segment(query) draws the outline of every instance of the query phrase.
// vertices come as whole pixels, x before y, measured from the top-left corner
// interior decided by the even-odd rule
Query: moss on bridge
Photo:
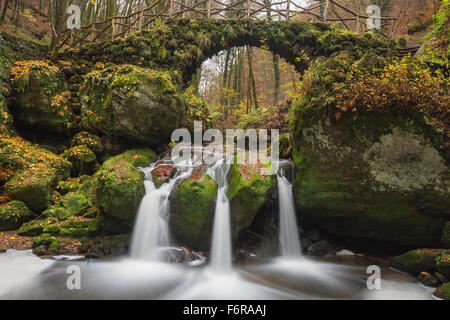
[[[361,34],[335,29],[324,23],[296,22],[291,21],[271,22],[256,20],[207,20],[177,19],[159,23],[151,29],[136,33],[127,38],[99,43],[89,46],[85,46],[79,50],[70,49],[63,54],[71,59],[85,60],[91,63],[107,61],[120,64],[126,63],[169,70],[181,76],[184,81],[188,81],[203,61],[228,48],[247,45],[263,48],[279,55],[294,66],[301,73],[308,68],[310,61],[322,56],[327,57],[337,52],[345,50],[356,59],[361,57],[367,49],[375,50],[376,54],[385,55],[395,48],[395,44],[370,33]]]

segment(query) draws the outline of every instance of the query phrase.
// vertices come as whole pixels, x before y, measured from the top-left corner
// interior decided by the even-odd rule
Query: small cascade
[[[232,252],[231,229],[230,206],[227,194],[228,187],[227,176],[230,168],[230,164],[227,164],[225,160],[218,162],[210,171],[211,176],[213,176],[218,184],[218,194],[216,204],[214,220],[213,233],[211,251],[211,268],[214,272],[225,273],[231,272],[232,268]]]
[[[139,260],[156,261],[161,260],[158,252],[160,248],[168,247],[170,244],[170,236],[167,219],[170,208],[169,201],[170,193],[178,180],[191,176],[192,168],[177,175],[168,182],[164,184],[157,190],[152,180],[151,172],[155,169],[155,166],[143,169],[145,176],[144,184],[146,193],[141,202],[138,212],[133,233],[131,245],[131,257]]]
[[[282,163],[278,163],[281,164],[277,175],[277,179],[279,202],[279,236],[282,256],[297,257],[302,255],[297,224],[296,214],[292,189],[292,185],[286,177],[282,174],[283,168]]]

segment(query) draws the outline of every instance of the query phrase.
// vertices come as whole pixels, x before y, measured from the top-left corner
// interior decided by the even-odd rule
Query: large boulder
[[[256,215],[270,197],[276,186],[276,179],[275,175],[267,175],[264,173],[270,173],[272,166],[269,161],[265,166],[258,159],[258,164],[239,164],[236,157],[228,175],[228,181],[229,183],[227,195],[230,202],[231,219],[233,239],[237,239],[238,234],[252,223]]]
[[[109,229],[118,232],[121,230],[126,231],[130,231],[132,227],[141,201],[145,193],[144,182],[144,173],[136,167],[146,167],[153,160],[154,152],[146,150],[130,150],[125,153],[111,158],[107,160],[96,174],[98,181],[96,195],[97,203],[101,216],[105,219],[104,223],[105,229]]]
[[[16,62],[15,66],[11,71],[12,78],[11,82],[16,100],[12,110],[15,116],[15,119],[24,125],[37,127],[37,128],[56,133],[64,132],[68,132],[75,127],[75,117],[70,106],[70,92],[66,90],[66,86],[64,75],[60,69],[49,61],[31,60]]]
[[[186,109],[185,103],[181,99],[171,78],[168,73],[129,65],[119,65],[93,71],[87,75],[81,93],[82,101],[82,125],[87,129],[109,135],[114,135],[132,141],[157,145],[170,142],[170,138],[173,131],[180,127],[185,117]]]
[[[46,209],[50,204],[54,189],[59,181],[68,178],[72,165],[61,157],[56,155],[49,151],[40,148],[19,137],[14,137],[0,136],[0,166],[5,173],[5,192],[11,199],[23,201],[33,212],[39,213]]]
[[[399,270],[414,274],[418,274],[423,271],[427,272],[432,273],[437,271],[436,259],[443,254],[447,254],[450,253],[450,250],[438,249],[414,249],[416,250],[411,250],[401,255],[391,258],[391,265]]]
[[[435,83],[440,83],[438,79],[424,76],[426,90],[415,90],[411,83],[420,82],[416,73],[408,74],[408,69],[402,64],[387,67],[381,76],[366,76],[360,79],[348,70],[351,62],[343,58],[320,64],[306,75],[303,92],[294,103],[292,108],[291,123],[293,146],[293,155],[296,171],[294,190],[301,221],[324,229],[328,232],[351,241],[358,240],[359,246],[375,245],[379,248],[397,251],[421,247],[441,247],[440,235],[446,221],[450,216],[450,172],[446,152],[445,131],[441,126],[439,111],[444,102],[436,101],[442,93]],[[347,86],[357,83],[358,87],[352,87],[352,93],[357,95],[357,90],[368,93],[359,97],[345,96]],[[434,111],[420,111],[426,109],[428,102],[422,107],[422,100],[429,102]],[[399,92],[395,96],[395,89],[398,85],[409,89]],[[434,112],[435,118],[431,121],[427,112]],[[378,105],[368,105],[375,99]],[[374,83],[373,87],[363,81]],[[419,67],[411,66],[412,71]]]
[[[169,220],[171,232],[175,239],[183,244],[199,250],[206,250],[210,248],[212,227],[214,219],[214,212],[218,188],[217,183],[208,174],[204,173],[198,175],[194,175],[181,183],[173,190],[170,197],[171,211],[171,215]]]
[[[21,201],[12,201],[7,203],[0,206],[0,231],[4,231],[17,229],[25,222],[29,221],[34,217],[34,213]]]
[[[436,264],[438,271],[449,279],[450,279],[450,251],[448,250],[447,249],[447,254],[441,254],[436,260]]]

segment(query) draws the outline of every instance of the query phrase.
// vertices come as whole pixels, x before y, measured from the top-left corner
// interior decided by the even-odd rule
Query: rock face
[[[269,198],[276,186],[276,179],[274,175],[265,175],[264,170],[271,171],[271,163],[264,165],[259,161],[257,165],[245,164],[238,164],[235,158],[235,162],[231,168],[228,177],[229,186],[227,195],[230,201],[231,219],[233,239],[237,239],[239,232],[248,227],[253,221],[256,215]]]
[[[450,300],[450,282],[449,282],[442,285],[433,292],[434,295],[439,298],[446,300]]]
[[[418,274],[424,271],[432,273],[437,271],[436,259],[442,255],[449,254],[450,252],[449,250],[439,249],[417,249],[406,252],[402,255],[393,257],[391,261],[392,266],[402,271],[408,272],[414,274]]]
[[[29,221],[34,217],[34,213],[21,201],[12,201],[0,206],[0,231],[14,230],[18,228],[25,222]]]
[[[207,174],[204,173],[199,175],[194,175],[182,183],[172,191],[170,198],[171,208],[171,215],[169,220],[171,232],[175,239],[186,245],[199,250],[208,250],[211,242],[211,235],[214,218],[214,212],[218,189],[217,183]]]
[[[128,140],[155,145],[166,142],[170,142],[170,138],[173,131],[181,126],[182,122],[185,117],[186,107],[184,103],[180,98],[169,74],[164,72],[127,65],[107,67],[101,70],[95,70],[88,74],[81,92],[82,101],[82,124],[85,128],[109,135],[115,135]]]
[[[12,78],[11,82],[16,96],[16,103],[12,110],[16,119],[24,125],[33,126],[51,132],[67,132],[75,126],[74,115],[69,104],[70,92],[66,90],[66,86],[64,75],[57,66],[48,61],[32,60],[28,61],[20,61],[16,62],[15,67],[11,70]]]
[[[294,145],[294,159],[296,166],[297,175],[294,187],[297,205],[301,212],[300,219],[321,227],[335,235],[387,244],[392,248],[441,247],[440,236],[445,220],[450,217],[450,191],[449,168],[444,158],[426,132],[414,119],[402,119],[393,116],[365,113],[354,117],[350,116],[336,121],[327,117],[298,121],[293,135]]]

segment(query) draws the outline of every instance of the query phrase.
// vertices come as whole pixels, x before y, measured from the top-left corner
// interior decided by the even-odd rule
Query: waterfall
[[[292,186],[288,179],[278,172],[277,177],[279,204],[279,236],[282,256],[301,256],[301,248],[299,238],[296,216],[296,214],[293,197]]]
[[[224,273],[231,272],[232,268],[232,249],[231,232],[230,205],[227,195],[228,186],[227,177],[230,167],[225,158],[225,160],[219,162],[209,171],[211,176],[213,176],[218,184],[218,194],[216,203],[211,250],[211,269],[216,272]]]
[[[160,260],[158,253],[158,249],[170,246],[170,237],[167,218],[170,209],[169,200],[169,195],[175,184],[179,179],[183,179],[191,175],[192,168],[180,174],[178,174],[167,183],[163,184],[158,190],[153,182],[151,173],[156,167],[152,166],[144,169],[145,177],[144,184],[146,193],[140,204],[136,220],[131,243],[131,257],[137,259],[142,260],[155,261]]]

